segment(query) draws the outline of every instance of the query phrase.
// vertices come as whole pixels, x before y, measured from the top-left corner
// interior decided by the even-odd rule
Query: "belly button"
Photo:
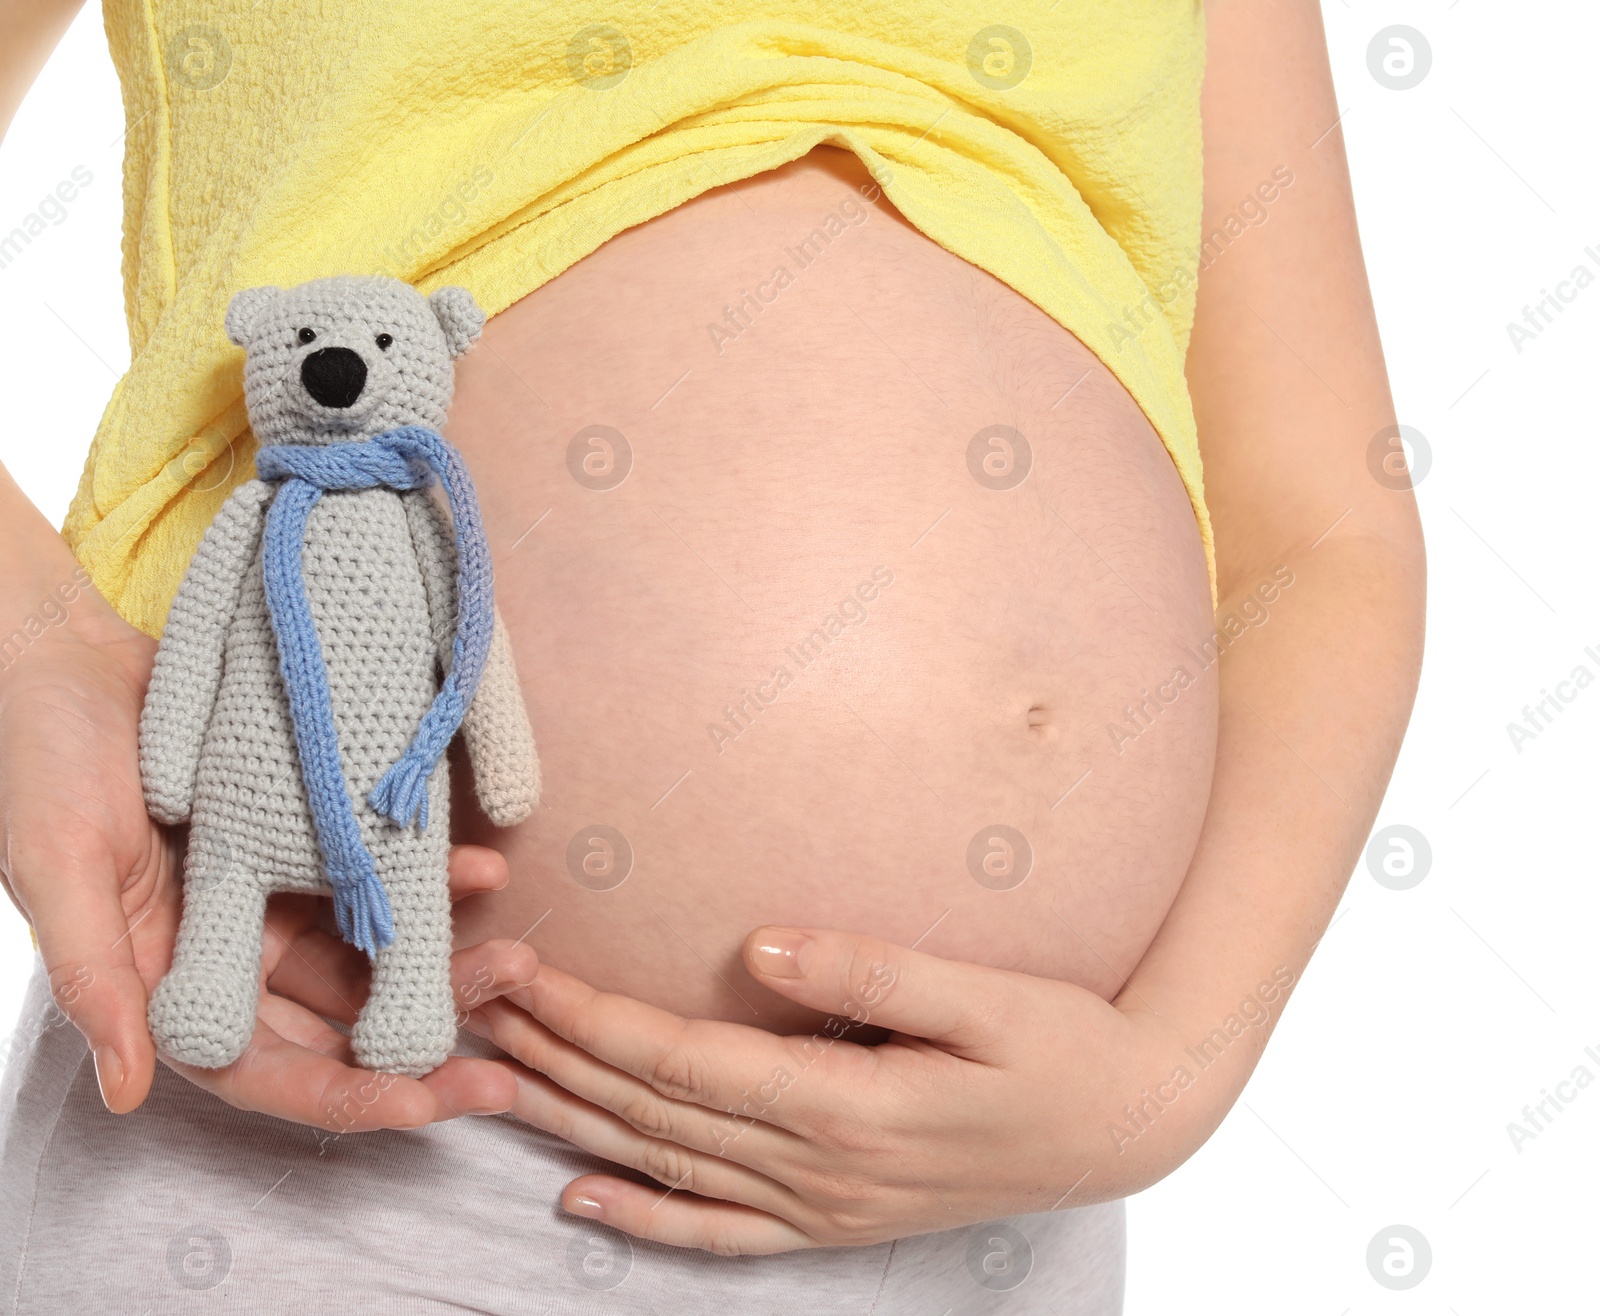
[[[1027,711],[1027,723],[1030,733],[1039,741],[1047,743],[1054,742],[1058,737],[1058,728],[1054,720],[1054,710],[1040,705],[1034,705]]]

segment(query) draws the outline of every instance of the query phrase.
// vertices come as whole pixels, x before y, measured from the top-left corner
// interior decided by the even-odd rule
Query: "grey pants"
[[[42,971],[36,968],[0,1088],[0,1312],[47,1316],[79,1311],[134,1316],[204,1313],[420,1316],[444,1313],[771,1316],[948,1316],[990,1312],[1114,1316],[1122,1310],[1124,1216],[1121,1203],[1028,1216],[860,1249],[828,1249],[766,1257],[728,1258],[641,1242],[562,1213],[556,1199],[565,1182],[606,1163],[509,1117],[463,1118],[416,1131],[334,1135],[233,1109],[160,1066],[151,1096],[136,1113],[118,1118],[103,1110],[85,1043],[51,1002]]]

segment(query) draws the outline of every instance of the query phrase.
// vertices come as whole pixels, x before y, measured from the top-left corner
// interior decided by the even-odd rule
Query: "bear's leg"
[[[177,1061],[205,1068],[220,1068],[239,1058],[251,1038],[256,1023],[267,889],[263,883],[214,853],[202,837],[191,836],[183,892],[183,910],[171,968],[150,999],[148,1021],[159,1050]]]
[[[386,847],[377,857],[379,871],[390,900],[396,939],[373,959],[370,994],[351,1033],[356,1063],[376,1071],[419,1077],[440,1066],[449,1055],[457,1035],[457,1013],[450,980],[452,934],[446,851],[430,839],[419,845]]]

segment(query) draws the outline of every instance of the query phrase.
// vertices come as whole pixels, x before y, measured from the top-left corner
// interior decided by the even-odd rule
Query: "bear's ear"
[[[429,298],[429,303],[444,333],[452,358],[459,357],[469,350],[481,334],[487,317],[467,288],[456,286],[447,286],[437,290]]]
[[[224,329],[229,341],[240,347],[246,347],[252,326],[263,309],[279,295],[280,289],[275,286],[265,286],[240,291],[232,298],[225,316]]]

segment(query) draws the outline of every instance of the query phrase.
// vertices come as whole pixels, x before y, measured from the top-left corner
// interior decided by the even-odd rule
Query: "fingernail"
[[[752,959],[756,968],[765,975],[783,978],[800,978],[805,975],[808,961],[811,939],[803,934],[785,929],[768,929],[752,951]]]
[[[124,1071],[120,1058],[110,1045],[103,1044],[94,1048],[94,1060],[96,1076],[103,1102],[109,1110],[123,1080]]]
[[[602,1216],[604,1208],[600,1202],[590,1197],[578,1195],[571,1198],[565,1209],[570,1213],[597,1219]]]

